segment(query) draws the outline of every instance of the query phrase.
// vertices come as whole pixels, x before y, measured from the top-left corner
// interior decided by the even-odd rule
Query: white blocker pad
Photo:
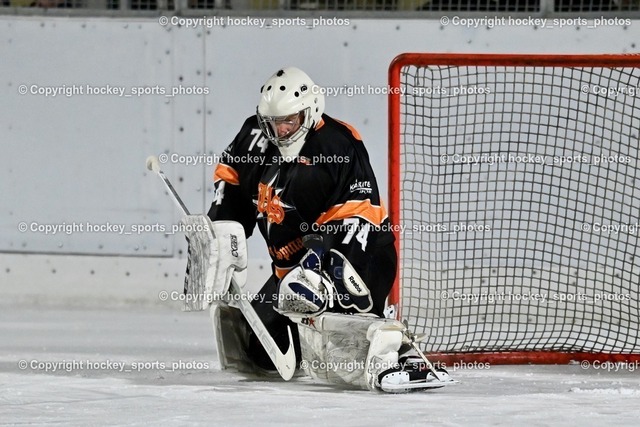
[[[310,377],[339,385],[346,385],[356,388],[373,390],[377,389],[377,375],[384,370],[391,368],[398,360],[398,350],[402,343],[404,325],[396,320],[386,319],[365,315],[349,315],[334,313],[325,313],[312,319],[306,319],[298,326],[302,355],[301,366]]]
[[[242,288],[245,284],[247,275],[247,256],[246,239],[242,225],[235,221],[217,221],[213,222],[205,215],[187,215],[181,220],[181,225],[189,241],[188,259],[184,285],[184,311],[202,311],[215,301],[223,300],[228,291],[232,277]]]

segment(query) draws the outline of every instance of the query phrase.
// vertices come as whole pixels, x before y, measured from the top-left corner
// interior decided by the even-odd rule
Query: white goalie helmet
[[[270,141],[280,148],[286,148],[299,141],[302,143],[309,130],[314,128],[320,122],[324,109],[324,95],[315,90],[315,84],[307,74],[295,67],[287,67],[280,70],[268,79],[261,89],[261,95],[257,110],[258,121],[261,129]]]

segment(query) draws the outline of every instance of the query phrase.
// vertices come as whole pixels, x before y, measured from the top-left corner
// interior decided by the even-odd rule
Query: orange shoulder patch
[[[339,120],[335,120],[340,123],[349,129],[354,137],[355,138],[360,141],[362,142],[363,139],[362,138],[358,131],[351,125],[345,122]]]
[[[387,217],[386,210],[381,206],[374,206],[369,199],[364,200],[358,200],[348,201],[343,204],[334,205],[320,216],[315,222],[320,225],[333,221],[353,217],[359,217],[371,223],[375,226],[379,226]]]
[[[239,185],[239,177],[238,173],[235,169],[230,166],[223,164],[218,164],[214,172],[213,181],[217,182],[221,180],[233,185]]]

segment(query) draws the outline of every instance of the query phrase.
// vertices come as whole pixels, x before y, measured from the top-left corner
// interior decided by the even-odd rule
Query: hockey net
[[[389,179],[390,219],[395,226],[400,258],[398,279],[390,300],[400,318],[406,319],[414,330],[428,334],[424,347],[426,353],[454,354],[456,360],[483,360],[495,363],[560,363],[572,360],[637,360],[640,352],[640,310],[638,294],[640,283],[640,175],[638,167],[640,116],[640,57],[629,55],[492,55],[402,54],[392,62],[389,72],[391,90],[389,107],[390,150]]]

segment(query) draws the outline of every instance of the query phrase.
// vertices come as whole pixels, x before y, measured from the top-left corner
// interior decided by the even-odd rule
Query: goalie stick
[[[173,196],[173,198],[181,209],[185,215],[189,215],[189,211],[182,201],[169,180],[160,168],[160,164],[158,158],[152,155],[148,157],[146,161],[146,165],[147,169],[157,174],[163,181],[166,187]]]
[[[286,353],[282,353],[270,334],[257,314],[251,303],[244,298],[237,298],[241,312],[254,332],[281,376],[286,381],[290,380],[293,376],[296,368],[296,358],[290,326],[287,326],[289,341],[289,346]],[[157,174],[163,181],[170,193],[185,215],[190,215],[189,211],[177,193],[169,180],[160,168],[160,164],[157,156],[149,156],[146,161],[147,169]],[[232,276],[230,291],[238,296],[242,292],[241,287]]]

